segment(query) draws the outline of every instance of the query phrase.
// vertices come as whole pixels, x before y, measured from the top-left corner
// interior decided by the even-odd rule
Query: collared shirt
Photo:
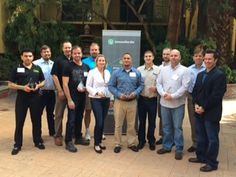
[[[42,70],[39,66],[32,64],[32,67],[30,69],[26,67],[21,63],[15,68],[13,70],[9,79],[9,81],[15,83],[19,85],[24,85],[29,84],[29,82],[35,83],[39,83],[45,80],[44,77]],[[29,93],[22,90],[17,90],[18,93],[25,94],[38,93],[38,90],[34,92],[29,92]]]
[[[42,90],[54,90],[55,88],[53,80],[51,73],[51,72],[53,65],[54,62],[51,60],[49,60],[47,61],[42,58],[39,59],[32,62],[35,63],[33,64],[40,66],[43,72],[45,79],[46,82],[45,83],[44,88],[43,86]]]
[[[99,92],[100,92],[104,93],[105,97],[111,97],[111,94],[108,89],[108,83],[110,79],[110,73],[106,68],[104,71],[104,76],[103,78],[101,74],[97,68],[94,69],[89,71],[88,77],[87,79],[86,88],[89,93],[89,97],[94,98],[99,98],[101,97],[95,94]]]
[[[171,65],[162,68],[158,77],[157,82],[157,89],[159,93],[161,96],[160,104],[165,107],[172,108],[176,108],[184,104],[185,104],[185,94],[188,89],[190,82],[190,76],[188,68],[180,64],[179,64],[174,68],[172,68]],[[167,93],[171,94],[172,98],[172,100],[165,100],[163,96]]]
[[[200,67],[199,69],[195,64],[192,64],[192,65],[188,67],[190,71],[191,79],[191,80],[188,90],[189,93],[192,93],[196,80],[198,73],[199,73],[205,70],[206,68],[204,64],[204,62]]]
[[[157,97],[157,92],[151,92],[150,93],[149,88],[154,86],[154,87],[156,86],[156,82],[158,74],[159,74],[160,70],[158,66],[154,65],[149,68],[145,68],[147,67],[144,65],[139,67],[136,69],[140,71],[142,76],[144,80],[144,88],[142,92],[141,91],[141,95],[147,97],[151,98],[153,97]]]
[[[159,65],[160,71],[163,67],[168,66],[170,65],[170,62],[164,62],[164,60],[160,66]]]
[[[122,95],[120,94],[130,95],[133,91],[137,97],[140,94],[144,87],[144,82],[140,72],[136,69],[133,67],[131,67],[130,71],[127,72],[124,68],[121,68],[114,71],[111,76],[110,80],[108,84],[109,91],[116,97],[114,98],[118,98]]]

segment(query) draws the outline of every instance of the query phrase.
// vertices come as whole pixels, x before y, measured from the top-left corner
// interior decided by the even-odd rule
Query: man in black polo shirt
[[[17,90],[17,94],[15,106],[15,116],[16,125],[14,138],[15,142],[14,147],[11,153],[12,155],[16,155],[21,149],[22,144],[23,140],[23,129],[26,116],[29,107],[31,119],[33,131],[33,139],[35,146],[40,149],[46,149],[42,141],[41,134],[41,126],[40,104],[39,106],[40,98],[38,92],[39,88],[43,87],[45,82],[43,73],[40,67],[32,64],[33,58],[33,51],[30,49],[24,49],[21,53],[21,60],[24,61],[12,70],[11,76],[9,80],[9,88]]]
[[[65,41],[64,43],[63,41],[62,48],[63,54],[57,57],[55,61],[51,71],[51,75],[53,76],[53,80],[57,91],[56,97],[55,114],[55,134],[54,136],[55,140],[55,144],[58,146],[62,146],[62,123],[64,112],[66,105],[66,98],[64,94],[62,82],[62,76],[63,68],[70,62],[72,45],[69,41]]]
[[[74,133],[75,137],[75,144],[88,145],[89,145],[89,141],[86,141],[82,136],[81,130],[82,126],[83,114],[85,107],[85,100],[86,96],[85,92],[86,90],[85,88],[87,76],[89,69],[88,65],[83,64],[81,60],[82,56],[82,51],[80,47],[75,45],[72,49],[72,55],[73,61],[68,64],[67,65],[64,69],[63,72],[63,88],[65,95],[67,99],[68,111],[68,118],[66,126],[66,133],[65,137],[66,149],[70,152],[76,152],[77,150],[72,141],[72,137]]]

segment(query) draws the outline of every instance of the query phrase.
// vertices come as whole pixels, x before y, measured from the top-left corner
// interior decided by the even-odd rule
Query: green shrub
[[[15,67],[19,61],[18,61],[14,55],[7,54],[3,56],[0,56],[0,80],[4,81],[9,79],[10,73],[13,67]]]
[[[191,56],[188,48],[183,45],[179,44],[174,47],[174,48],[180,51],[181,57],[181,64],[183,64],[185,66],[189,66],[193,63],[192,56]],[[159,65],[162,61],[162,50],[167,47],[171,48],[170,45],[170,43],[166,42],[162,43],[160,43],[157,47],[157,56],[161,57],[159,58],[157,58],[157,62]]]
[[[225,73],[227,81],[227,83],[236,83],[236,70],[232,70],[229,66],[225,65],[222,65],[221,67],[220,65],[220,69]]]

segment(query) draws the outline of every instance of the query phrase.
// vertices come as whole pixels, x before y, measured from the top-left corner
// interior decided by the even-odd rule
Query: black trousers
[[[14,147],[20,147],[22,146],[23,138],[23,129],[26,116],[28,108],[29,108],[32,125],[32,129],[33,139],[34,144],[38,144],[38,143],[42,142],[41,133],[41,126],[40,103],[40,98],[38,94],[39,93],[19,93],[17,96],[16,100],[15,109],[15,123],[16,123],[14,139],[15,141]]]
[[[52,136],[55,134],[54,117],[55,100],[55,94],[54,90],[41,90],[41,97],[40,95],[41,101],[41,113],[40,115],[42,116],[44,108],[46,109],[47,123],[48,125],[49,135]]]
[[[138,135],[139,143],[145,143],[146,141],[145,134],[146,136],[146,120],[148,117],[148,125],[147,138],[149,142],[151,145],[155,144],[156,139],[155,138],[154,134],[155,134],[156,123],[157,105],[157,97],[151,98],[147,98],[140,95],[139,99],[138,100],[138,106],[139,124],[139,128]]]

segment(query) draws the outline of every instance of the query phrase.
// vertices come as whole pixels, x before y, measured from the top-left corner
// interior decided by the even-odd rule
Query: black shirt
[[[29,69],[22,64],[19,64],[18,67],[14,68],[11,73],[11,75],[9,81],[10,81],[19,85],[25,85],[30,83],[28,82],[37,83],[44,81],[44,76],[42,71],[40,67],[36,65],[32,64],[32,67]],[[22,90],[18,90],[18,92],[25,92]]]
[[[86,82],[87,76],[89,69],[89,67],[87,65],[83,64],[80,66],[73,62],[69,62],[65,67],[63,71],[63,76],[69,77],[69,81],[68,85],[70,92],[71,96],[77,96],[79,92],[78,93],[77,88],[81,81],[82,81],[84,86],[86,86]]]
[[[55,75],[57,76],[61,86],[63,89],[62,80],[62,76],[63,68],[70,62],[70,58],[69,60],[65,55],[61,55],[57,57],[54,63],[51,71],[51,75]]]

